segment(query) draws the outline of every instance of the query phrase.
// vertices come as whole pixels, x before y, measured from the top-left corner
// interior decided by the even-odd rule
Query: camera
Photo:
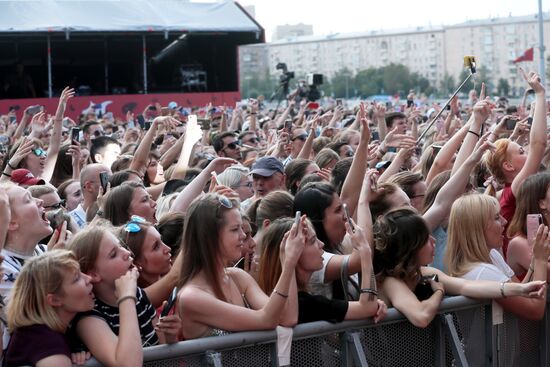
[[[300,81],[298,87],[298,91],[297,96],[300,99],[305,98],[309,101],[315,101],[321,99],[321,94],[317,87],[323,83],[323,74],[309,73],[306,76],[305,80]]]

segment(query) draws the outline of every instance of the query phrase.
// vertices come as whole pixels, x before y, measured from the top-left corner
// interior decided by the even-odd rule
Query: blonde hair
[[[63,295],[63,281],[67,272],[72,270],[81,271],[73,253],[66,250],[53,250],[30,259],[24,265],[15,282],[7,309],[7,320],[9,330],[13,331],[19,328],[39,324],[43,324],[55,331],[64,332],[67,326],[62,322],[54,308],[47,301],[47,294]]]
[[[452,276],[461,276],[468,272],[474,263],[491,263],[488,247],[485,238],[485,229],[494,215],[495,209],[499,212],[499,206],[498,202],[494,197],[483,194],[469,194],[456,200],[452,206],[450,214],[448,232],[448,240],[444,258],[444,263],[448,274]]]
[[[503,164],[508,158],[507,150],[510,143],[510,139],[499,139],[493,143],[496,147],[495,151],[488,150],[484,155],[482,161],[490,172],[494,179],[499,183],[504,184],[506,180],[502,167]],[[487,189],[486,194],[493,196],[497,195],[491,184]]]

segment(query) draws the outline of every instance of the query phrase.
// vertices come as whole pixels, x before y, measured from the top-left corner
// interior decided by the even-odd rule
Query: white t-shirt
[[[490,252],[490,257],[493,264],[481,263],[477,264],[472,270],[462,276],[462,278],[470,280],[488,280],[500,282],[505,282],[510,280],[515,274],[505,261],[501,254],[497,250],[493,249]]]

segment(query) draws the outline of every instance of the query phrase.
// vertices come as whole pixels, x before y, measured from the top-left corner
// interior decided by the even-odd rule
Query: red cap
[[[25,169],[15,169],[11,174],[11,180],[19,185],[25,185],[29,186],[36,185],[44,185],[45,183],[44,179],[36,178],[29,170]]]

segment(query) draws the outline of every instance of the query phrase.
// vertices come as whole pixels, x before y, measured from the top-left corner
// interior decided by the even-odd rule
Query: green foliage
[[[504,79],[505,78],[501,78],[498,80],[497,91],[499,96],[508,96],[510,91],[510,86],[508,80]]]

